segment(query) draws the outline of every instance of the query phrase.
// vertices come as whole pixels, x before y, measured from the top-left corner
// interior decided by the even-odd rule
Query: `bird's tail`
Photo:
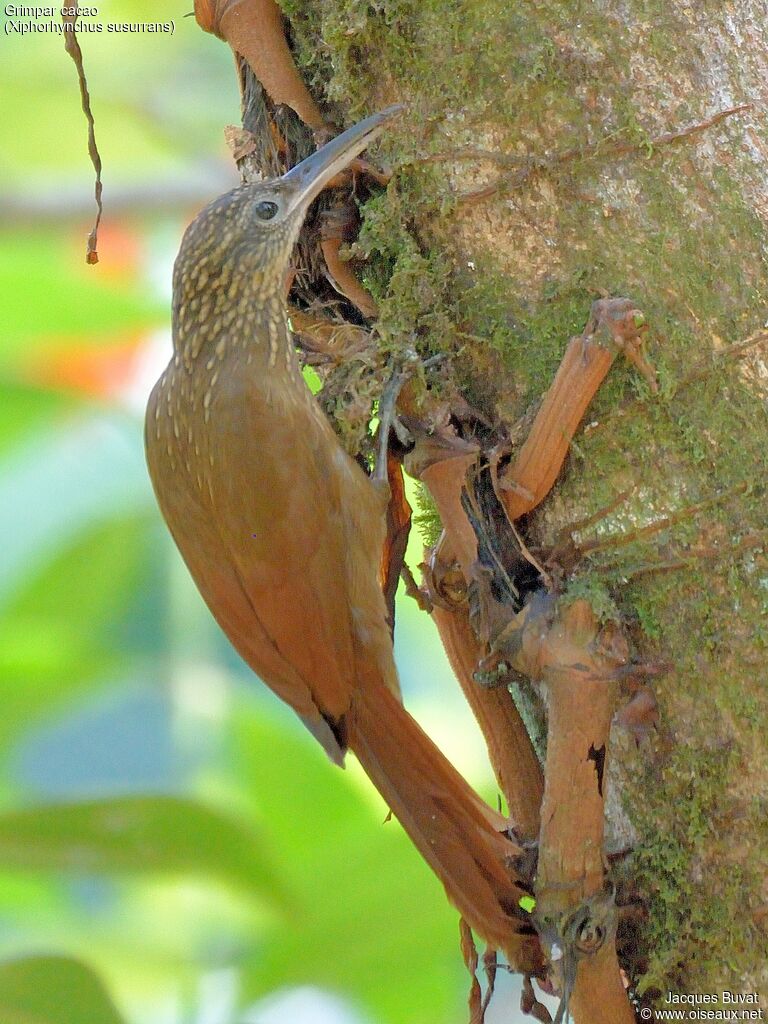
[[[503,951],[515,968],[532,973],[540,966],[540,950],[518,901],[529,892],[519,882],[511,862],[520,849],[504,832],[504,819],[483,802],[411,717],[391,691],[380,685],[360,685],[345,723],[347,743],[411,839],[445,887],[447,895],[473,930],[492,947]]]

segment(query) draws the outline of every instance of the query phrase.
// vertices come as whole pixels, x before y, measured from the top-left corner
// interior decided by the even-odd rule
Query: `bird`
[[[303,380],[287,320],[284,283],[293,248],[310,205],[325,185],[379,135],[401,108],[394,106],[372,115],[343,132],[277,179],[238,186],[207,205],[185,231],[173,270],[172,357],[149,397],[145,428],[147,464],[161,513],[198,589],[221,628],[247,664],[296,713],[335,763],[342,764],[347,750],[352,751],[471,929],[521,969],[538,970],[541,953],[519,900],[531,890],[510,865],[519,850],[503,816],[488,807],[403,707],[378,569],[385,538],[386,481],[371,478],[346,452]]]

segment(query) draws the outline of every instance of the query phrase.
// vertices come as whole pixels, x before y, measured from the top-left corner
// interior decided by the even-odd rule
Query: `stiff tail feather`
[[[529,892],[518,881],[509,861],[521,850],[503,831],[505,820],[483,802],[387,688],[380,685],[361,685],[356,692],[351,711],[345,718],[347,743],[421,854],[442,882],[449,898],[469,925],[485,942],[502,951],[516,969],[535,974],[541,965],[539,946],[519,906],[519,900]]]

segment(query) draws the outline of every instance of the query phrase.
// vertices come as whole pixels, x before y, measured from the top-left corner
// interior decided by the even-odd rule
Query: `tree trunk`
[[[619,926],[619,959],[633,992],[649,1001],[668,992],[758,992],[768,986],[766,848],[768,700],[764,683],[768,589],[764,468],[768,443],[768,370],[765,363],[766,279],[768,40],[766,4],[750,0],[657,3],[653,0],[424,2],[339,0],[281,0],[298,66],[326,118],[344,123],[398,100],[407,110],[381,143],[377,158],[396,169],[388,188],[365,203],[355,252],[365,260],[362,279],[378,303],[379,351],[449,356],[413,401],[437,422],[441,405],[455,414],[457,392],[492,438],[516,437],[515,426],[548,389],[571,337],[581,332],[596,298],[627,295],[646,318],[646,351],[657,372],[658,394],[633,365],[617,361],[592,403],[553,491],[519,526],[528,548],[545,558],[564,527],[614,507],[576,537],[583,553],[592,537],[622,540],[594,548],[575,565],[555,565],[564,599],[586,598],[598,620],[619,622],[635,661],[670,665],[652,685],[660,710],[657,729],[649,728],[653,703],[620,716],[635,732],[613,726],[608,774],[608,851],[632,850],[613,866],[620,901],[640,904]],[[354,448],[377,386],[374,372],[365,367],[341,386],[329,375],[327,392]]]

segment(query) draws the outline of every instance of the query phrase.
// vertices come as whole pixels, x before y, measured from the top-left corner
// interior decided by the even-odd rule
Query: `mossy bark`
[[[648,353],[658,369],[660,393],[654,396],[633,368],[617,363],[594,402],[554,491],[527,525],[528,535],[543,546],[564,526],[607,505],[618,492],[633,487],[631,496],[595,529],[624,534],[686,507],[708,503],[670,528],[584,561],[568,586],[605,615],[620,617],[639,659],[669,660],[673,669],[654,684],[662,712],[657,736],[639,746],[617,735],[613,781],[635,846],[629,868],[650,911],[632,967],[639,991],[768,991],[768,844],[768,692],[764,667],[768,642],[768,560],[758,532],[766,529],[767,383],[764,345],[740,359],[716,360],[717,352],[761,329],[766,319],[767,130],[759,109],[768,96],[768,54],[764,4],[751,0],[689,3],[628,0],[538,2],[413,0],[282,0],[301,71],[321,106],[348,121],[398,99],[408,110],[381,145],[378,157],[397,169],[387,191],[366,203],[357,252],[366,258],[364,280],[380,305],[378,332],[382,348],[450,355],[451,381],[503,433],[547,389],[570,337],[583,328],[593,300],[605,294],[630,296],[648,319]],[[756,107],[680,139],[654,145],[655,138],[702,122],[723,109],[753,101]],[[657,563],[682,563],[666,572],[645,571]],[[471,201],[462,196],[497,187]]]

